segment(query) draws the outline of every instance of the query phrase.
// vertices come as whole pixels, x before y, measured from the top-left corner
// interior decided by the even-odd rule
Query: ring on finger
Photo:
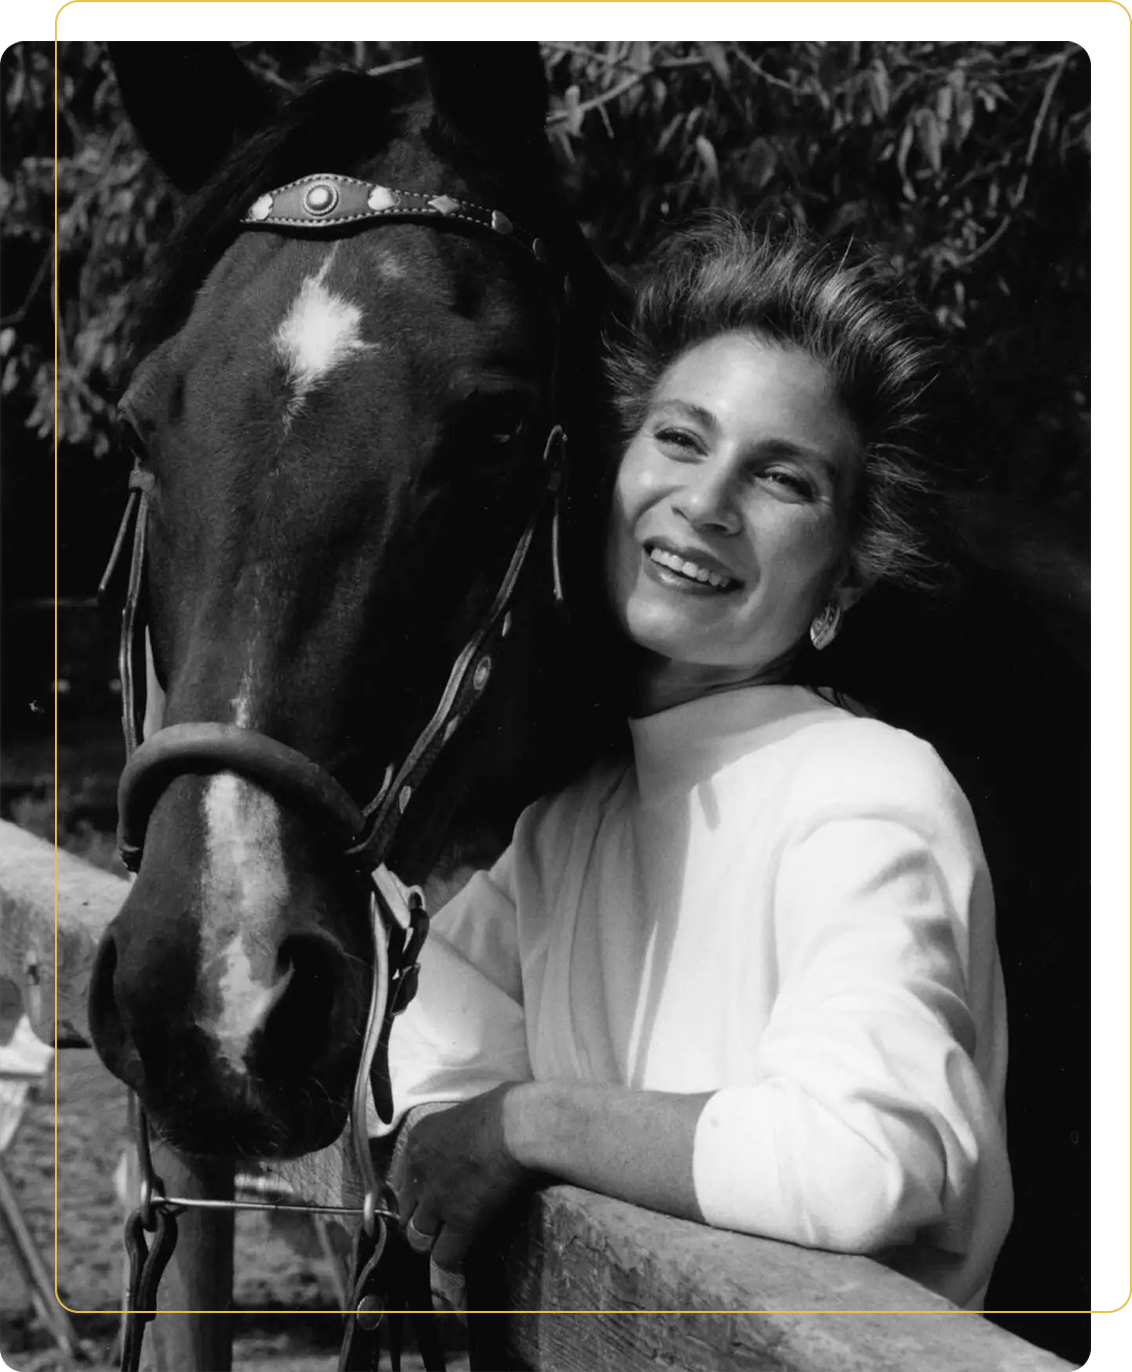
[[[437,1238],[437,1233],[430,1234],[422,1232],[411,1217],[405,1227],[405,1233],[408,1244],[413,1251],[423,1254],[431,1252]]]

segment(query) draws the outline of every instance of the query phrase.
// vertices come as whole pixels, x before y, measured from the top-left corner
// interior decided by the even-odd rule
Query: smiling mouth
[[[737,579],[721,573],[660,546],[652,545],[645,548],[646,558],[653,564],[690,583],[726,593],[739,587],[742,583]]]

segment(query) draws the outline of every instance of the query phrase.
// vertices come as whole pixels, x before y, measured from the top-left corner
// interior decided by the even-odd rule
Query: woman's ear
[[[865,572],[854,555],[850,552],[847,556],[840,573],[829,593],[827,601],[836,604],[842,613],[848,612],[874,584],[875,578]]]

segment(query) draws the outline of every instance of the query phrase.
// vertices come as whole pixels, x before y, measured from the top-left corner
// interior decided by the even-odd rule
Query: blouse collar
[[[817,715],[828,715],[838,709],[805,686],[775,684],[753,686],[707,695],[660,712],[628,721],[632,738],[635,768],[640,792],[643,798],[653,798],[674,789],[686,790],[718,772],[723,767],[793,730]]]

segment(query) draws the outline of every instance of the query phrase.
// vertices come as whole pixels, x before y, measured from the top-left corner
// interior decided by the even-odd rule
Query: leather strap
[[[381,1325],[384,1317],[389,1319],[391,1364],[393,1372],[399,1372],[406,1314],[411,1313],[425,1372],[445,1372],[446,1366],[438,1326],[432,1308],[429,1257],[414,1253],[398,1230],[390,1229],[377,1240],[368,1237],[360,1228],[355,1240],[351,1297],[337,1372],[376,1372],[380,1364]]]
[[[243,228],[327,230],[340,233],[344,228],[363,223],[401,219],[418,222],[441,221],[468,225],[514,244],[531,255],[540,266],[547,266],[552,258],[546,243],[502,212],[445,194],[401,190],[329,172],[307,176],[260,195],[240,222]]]
[[[160,796],[175,777],[186,772],[233,771],[264,786],[271,793],[314,820],[341,847],[349,849],[364,826],[363,816],[354,801],[330,773],[301,753],[265,735],[231,723],[203,722],[168,725],[131,750],[119,784],[119,848],[128,870],[137,871],[148,821]]]

